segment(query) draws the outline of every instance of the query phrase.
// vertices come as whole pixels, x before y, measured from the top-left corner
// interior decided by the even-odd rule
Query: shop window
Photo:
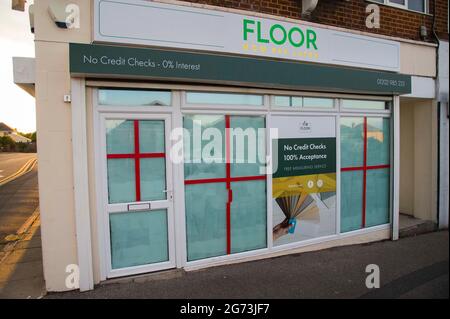
[[[169,91],[136,90],[110,89],[100,89],[98,98],[100,105],[119,106],[171,106],[171,92]]]
[[[274,98],[274,102],[275,106],[280,107],[292,107],[299,108],[303,107],[303,99],[302,97],[288,96],[275,96]]]
[[[344,109],[365,110],[389,110],[391,105],[391,103],[385,101],[367,100],[353,100],[348,99],[350,100],[342,100],[342,106]]]
[[[341,232],[345,232],[389,223],[390,219],[390,120],[386,118],[349,117],[341,119]]]
[[[294,96],[274,96],[274,105],[277,107],[281,107],[304,108],[334,108],[334,100],[330,98],[305,97]]]
[[[189,104],[205,104],[209,105],[213,104],[224,105],[230,105],[253,106],[263,106],[263,96],[261,95],[240,94],[224,93],[218,93],[196,92],[186,92],[186,102]]]
[[[187,248],[188,261],[258,249],[267,247],[267,221],[266,176],[264,172],[264,166],[259,159],[252,156],[253,152],[265,154],[265,121],[263,117],[241,116],[209,116],[193,115],[184,117],[185,139],[185,196],[186,218]],[[209,150],[206,159],[204,153],[211,142],[210,138],[199,143],[191,140],[195,138],[195,132],[199,128],[204,136],[214,136],[219,141],[213,155]],[[238,138],[246,144],[239,146]],[[245,137],[239,135],[238,131],[245,132]]]
[[[107,160],[109,204],[118,203],[157,200],[162,200],[166,198],[165,191],[166,187],[165,164],[165,134],[164,121],[158,120],[106,120],[106,127]]]
[[[394,6],[400,8],[406,9],[423,13],[429,13],[429,0],[371,0],[369,1]]]

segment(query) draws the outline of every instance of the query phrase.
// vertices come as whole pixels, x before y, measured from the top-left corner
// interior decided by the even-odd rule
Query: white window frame
[[[430,11],[429,0],[423,0],[424,2],[424,11],[419,11],[411,9],[410,9],[408,5],[409,5],[408,0],[404,0],[405,4],[404,5],[393,2],[390,0],[383,0],[382,2],[371,0],[366,0],[366,1],[374,3],[393,7],[417,13],[430,15]]]
[[[143,200],[139,202],[132,201],[121,203],[109,203],[109,199],[107,179],[108,173],[107,169],[106,136],[106,129],[105,125],[107,120],[123,119],[138,120],[163,120],[165,124],[165,143],[166,155],[170,149],[171,144],[168,138],[172,125],[172,119],[170,114],[127,113],[125,112],[112,113],[102,112],[99,114],[100,126],[100,148],[99,153],[101,157],[100,165],[102,170],[102,184],[103,194],[102,198],[97,199],[102,202],[103,209],[100,213],[104,221],[104,236],[106,252],[106,274],[107,278],[113,278],[169,269],[175,268],[176,264],[175,219],[174,205],[173,200],[169,197],[163,200]],[[112,261],[111,242],[109,222],[109,215],[123,213],[133,213],[125,208],[130,204],[146,204],[153,203],[150,212],[161,209],[166,210],[167,217],[168,253],[168,260],[166,261],[135,266],[130,266],[116,269],[112,268]],[[173,164],[166,160],[165,166],[166,172],[166,187],[169,192],[173,192]]]
[[[173,170],[175,216],[175,240],[176,268],[183,268],[188,271],[223,264],[266,258],[277,255],[293,253],[302,249],[307,246],[320,244],[326,246],[334,246],[330,242],[337,242],[346,238],[374,233],[388,232],[399,225],[393,217],[388,224],[365,228],[341,234],[340,224],[340,116],[366,116],[393,117],[393,110],[342,110],[340,103],[342,99],[380,100],[397,102],[392,96],[376,96],[339,93],[327,93],[241,88],[182,85],[158,84],[116,83],[91,81],[86,85],[92,88],[92,107],[94,126],[94,141],[101,142],[101,137],[99,123],[102,115],[106,113],[153,114],[169,114],[172,118],[172,127],[182,127],[182,115],[187,114],[221,114],[266,116],[266,128],[271,127],[272,116],[279,115],[292,115],[296,112],[298,116],[336,116],[337,162],[336,234],[274,247],[272,237],[272,223],[273,207],[270,195],[272,191],[272,177],[269,173],[266,180],[267,204],[267,247],[257,250],[187,262],[186,252],[185,211],[184,203],[185,197],[184,182],[184,164],[175,164]],[[161,88],[172,92],[172,105],[161,107],[106,106],[98,105],[97,90],[103,87],[118,87],[122,88],[155,89]],[[196,105],[186,104],[186,91],[219,92],[258,94],[264,95],[263,106],[215,105]],[[273,102],[274,95],[293,95],[313,97],[333,98],[335,107],[331,109],[321,108],[314,109],[300,108],[286,108],[274,107]],[[104,222],[102,211],[103,207],[101,201],[97,201],[97,215],[100,263],[100,281],[106,280],[107,274],[105,262],[109,262],[105,253]],[[102,172],[100,150],[95,148],[96,181],[103,181]],[[272,154],[270,136],[266,134],[266,153]],[[101,196],[105,186],[100,183],[96,183],[96,193]],[[395,190],[391,191],[391,200],[395,197]],[[395,204],[391,209],[391,214],[395,215]],[[395,172],[391,172],[392,179]]]

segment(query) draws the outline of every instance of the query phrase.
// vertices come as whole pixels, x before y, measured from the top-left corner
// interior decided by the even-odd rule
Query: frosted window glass
[[[133,121],[125,120],[106,120],[106,132],[107,154],[129,154],[134,153],[134,125]]]
[[[226,176],[225,153],[225,116],[193,115],[184,117],[184,127],[188,134],[184,135],[185,176],[185,180],[198,179],[217,178]],[[217,133],[220,144],[217,148],[208,148],[207,145],[212,145],[213,137]],[[200,133],[194,135],[194,123],[196,128]],[[208,135],[206,139],[201,139],[202,134]]]
[[[141,200],[145,201],[156,200],[162,200],[166,199],[166,193],[164,192],[166,189],[165,162],[165,158],[144,158],[140,160],[140,169],[141,191]]]
[[[367,191],[366,214],[366,226],[368,227],[385,224],[389,223],[390,217],[389,207],[390,197],[390,169],[377,169],[367,171]]]
[[[303,106],[306,108],[333,108],[334,106],[334,100],[329,98],[320,98],[304,97],[303,100]]]
[[[108,181],[108,187],[109,203],[116,203],[133,202],[136,200],[135,189],[135,163],[134,159],[107,159]]]
[[[234,105],[238,105],[263,106],[263,95],[236,94],[228,93],[216,93],[194,92],[187,92],[186,95],[188,104],[219,104]]]
[[[301,97],[287,96],[275,96],[274,98],[274,102],[275,106],[282,107],[299,107],[297,108],[303,107],[303,98]]]
[[[307,97],[287,96],[274,96],[274,103],[276,107],[292,107],[299,108],[303,107],[308,108],[334,108],[334,100],[330,98]]]
[[[167,106],[171,105],[171,92],[167,91],[155,91],[133,90],[104,89],[103,89],[99,89],[99,105],[122,106]]]
[[[142,153],[165,153],[165,138],[164,121],[158,120],[146,120],[144,121],[139,121],[139,129],[140,151]]]
[[[207,184],[185,185],[185,191],[186,229],[187,235],[187,253],[189,261],[211,257],[225,255],[227,246],[226,243],[226,206],[228,195],[225,183],[211,183]]]
[[[262,117],[240,116],[231,116],[230,121],[230,126],[233,130],[233,142],[231,172],[231,177],[248,176],[264,175],[265,141],[265,119]],[[262,162],[259,160],[262,155]]]
[[[380,165],[385,165],[390,163],[390,120],[385,118],[367,118],[367,131],[368,155],[367,160],[369,166]]]
[[[353,118],[341,118],[341,122],[340,126],[341,132],[341,167],[359,167],[363,166],[364,156],[364,147],[363,118]]]
[[[342,233],[354,230],[360,229],[362,226],[363,192],[363,171],[354,171],[352,172],[342,172],[341,175],[341,231]]]
[[[166,210],[156,210],[156,211],[124,213],[118,213],[110,214],[111,257],[112,267],[114,269],[136,266],[168,261],[168,251],[167,214]]]
[[[343,108],[350,109],[358,109],[377,110],[385,110],[389,109],[389,103],[382,101],[360,100],[343,100],[342,102]]]
[[[231,187],[233,191],[233,201],[231,205],[231,252],[235,253],[258,249],[265,248],[267,244],[267,239],[266,186],[266,181],[249,181],[247,182],[240,182],[232,183]]]

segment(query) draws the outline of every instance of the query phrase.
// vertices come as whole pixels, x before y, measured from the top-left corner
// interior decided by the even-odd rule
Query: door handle
[[[151,203],[140,203],[136,204],[128,204],[128,211],[140,211],[151,210]]]

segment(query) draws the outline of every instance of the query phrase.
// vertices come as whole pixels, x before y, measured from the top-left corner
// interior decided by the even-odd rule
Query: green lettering
[[[304,41],[304,34],[302,30],[301,29],[297,27],[293,27],[289,32],[288,37],[290,44],[295,47],[300,47],[303,45]],[[301,38],[299,42],[294,42],[293,35],[294,32],[298,32],[299,33]]]
[[[268,39],[264,39],[261,34],[261,23],[259,20],[257,23],[257,38],[258,42],[263,43],[269,43],[269,40]]]
[[[243,37],[244,41],[247,41],[248,37],[248,33],[254,33],[254,30],[250,28],[249,29],[249,24],[255,24],[255,21],[246,19],[244,19],[243,22]]]
[[[306,32],[307,38],[307,48],[309,49],[311,45],[313,46],[316,51],[318,49],[316,43],[317,37],[316,33],[312,30],[308,29]]]
[[[270,29],[270,37],[273,43],[277,44],[278,45],[283,45],[286,41],[287,36],[286,31],[283,26],[282,26],[278,24],[274,24]],[[281,40],[277,40],[274,35],[274,31],[279,28],[282,32],[283,36]]]

